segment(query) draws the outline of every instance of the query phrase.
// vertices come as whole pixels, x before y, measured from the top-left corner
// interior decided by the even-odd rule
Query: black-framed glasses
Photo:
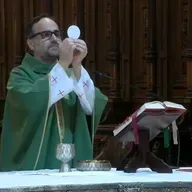
[[[64,36],[64,31],[60,30],[50,31],[46,30],[48,31],[44,31],[33,34],[30,36],[29,35],[29,39],[31,39],[37,36],[38,35],[40,35],[43,40],[49,40],[52,36],[54,34],[56,38],[61,39],[62,40]]]

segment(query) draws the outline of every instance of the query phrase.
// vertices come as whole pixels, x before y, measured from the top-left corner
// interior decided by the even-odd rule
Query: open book
[[[135,138],[137,133],[136,134],[137,130],[142,129],[149,129],[150,131],[150,140],[151,140],[157,136],[162,130],[166,128],[171,124],[176,121],[178,117],[179,117],[186,112],[186,108],[179,104],[174,103],[166,101],[164,102],[154,101],[152,102],[146,103],[139,108],[136,112],[127,118],[119,125],[115,128],[113,132],[114,136],[119,138],[120,141],[125,142],[136,142],[137,138]]]

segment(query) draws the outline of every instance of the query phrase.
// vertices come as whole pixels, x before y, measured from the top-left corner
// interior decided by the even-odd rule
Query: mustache
[[[51,44],[50,44],[49,48],[55,46],[59,46],[59,44],[57,43],[53,43]]]

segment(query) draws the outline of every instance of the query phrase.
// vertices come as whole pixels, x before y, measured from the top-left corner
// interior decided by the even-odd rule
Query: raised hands
[[[64,66],[62,67],[68,67],[71,63],[73,67],[73,68],[78,67],[80,65],[81,65],[82,60],[86,57],[87,53],[87,47],[86,43],[82,40],[79,39],[75,40],[67,38],[65,40],[61,42],[60,47],[60,54],[59,63]]]
[[[60,53],[59,62],[64,68],[68,68],[71,63],[72,63],[73,59],[74,56],[73,56],[75,48],[76,48],[76,46],[73,40],[72,40],[68,38],[67,38],[61,42],[60,47]]]
[[[78,40],[74,40],[74,44],[76,45],[74,52],[74,55],[72,63],[73,68],[75,68],[79,66],[80,65],[81,65],[82,60],[86,57],[87,53],[87,46],[85,42],[83,40],[77,39]]]

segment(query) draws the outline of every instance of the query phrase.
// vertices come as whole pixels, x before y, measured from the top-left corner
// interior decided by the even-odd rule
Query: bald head
[[[49,18],[43,18],[38,21],[40,22],[35,23],[32,28],[32,33],[34,34],[44,31],[52,31],[59,30],[59,28],[56,22]]]

